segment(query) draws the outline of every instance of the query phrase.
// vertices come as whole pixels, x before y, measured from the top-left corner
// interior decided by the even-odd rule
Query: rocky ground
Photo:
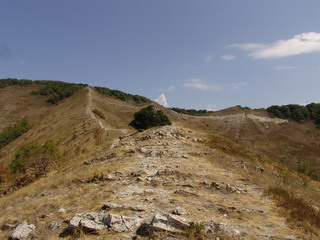
[[[85,194],[94,195],[99,198],[101,193],[106,193],[105,198],[96,200],[103,203],[98,211],[85,210],[84,205],[81,212],[62,208],[58,210],[60,215],[69,214],[63,219],[48,215],[43,217],[48,220],[37,220],[19,225],[10,223],[2,226],[3,232],[7,234],[11,230],[13,239],[23,239],[22,234],[34,239],[51,239],[70,238],[77,235],[77,230],[82,229],[80,238],[87,239],[138,239],[148,237],[152,233],[165,231],[171,233],[158,239],[181,239],[187,236],[190,229],[209,233],[209,239],[238,239],[297,239],[302,236],[288,226],[284,218],[280,216],[274,203],[263,195],[263,189],[250,176],[244,174],[245,165],[242,161],[235,159],[233,168],[226,168],[224,161],[229,161],[227,156],[208,146],[205,133],[196,132],[179,126],[174,125],[151,129],[117,139],[110,148],[100,152],[96,158],[86,160],[80,165],[84,172],[93,167],[97,169],[112,165],[111,171],[101,172],[91,177],[79,178],[76,183],[77,187],[87,189]],[[264,174],[264,169],[258,166],[254,169],[259,174]],[[42,226],[37,226],[37,221],[42,221]]]

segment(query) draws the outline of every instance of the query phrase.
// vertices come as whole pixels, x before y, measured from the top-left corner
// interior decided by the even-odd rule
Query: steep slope
[[[35,142],[42,143],[50,138],[57,141],[66,157],[71,158],[84,156],[92,154],[100,143],[105,144],[114,138],[130,131],[132,131],[128,125],[138,107],[133,104],[127,104],[115,99],[101,96],[89,87],[82,89],[72,96],[59,103],[58,105],[53,105],[46,102],[46,98],[30,95],[32,87],[10,87],[0,90],[6,94],[1,95],[3,103],[0,110],[4,120],[0,124],[4,127],[22,119],[27,119],[34,127],[21,137],[0,150],[1,161],[8,163],[18,148]]]
[[[37,123],[37,119],[41,118],[41,115],[53,108],[54,106],[46,102],[47,97],[31,95],[30,93],[39,87],[33,86],[28,86],[24,87],[16,86],[10,86],[5,88],[0,88],[0,131],[7,127],[12,125],[14,122],[19,121],[25,118],[28,118],[28,120],[35,124]],[[31,118],[29,117],[34,116]]]

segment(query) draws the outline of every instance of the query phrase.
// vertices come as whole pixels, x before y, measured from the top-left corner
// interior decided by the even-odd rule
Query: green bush
[[[311,166],[309,162],[305,161],[300,161],[298,165],[297,170],[298,172],[310,177],[313,177],[314,171],[313,167]]]
[[[61,157],[58,148],[57,143],[52,140],[48,140],[44,145],[34,144],[29,145],[22,148],[16,153],[15,157],[12,161],[10,165],[11,169],[13,173],[25,173],[31,168],[40,168],[36,170],[40,170],[46,169],[49,165],[57,160]]]
[[[31,127],[27,121],[23,120],[15,124],[14,126],[5,128],[0,134],[0,149],[14,140],[29,130]]]
[[[152,127],[159,126],[171,125],[171,122],[169,118],[160,110],[155,111],[154,107],[153,106],[149,106],[147,107],[142,109],[134,114],[134,120],[129,125],[137,129],[147,129]]]

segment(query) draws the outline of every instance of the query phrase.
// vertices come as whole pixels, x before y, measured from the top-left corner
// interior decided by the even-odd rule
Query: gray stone
[[[186,210],[183,208],[179,206],[175,208],[172,212],[173,214],[178,215],[190,215],[190,213]]]
[[[129,232],[136,231],[137,229],[141,224],[143,220],[140,218],[129,217],[113,214],[108,214],[103,220],[103,224],[105,224],[109,229],[114,231],[117,232]]]
[[[91,212],[93,213],[82,214],[84,215],[78,214],[77,214],[70,220],[69,224],[73,227],[82,227],[91,230],[97,230],[106,229],[106,227],[103,221],[105,214],[103,213]]]
[[[242,233],[240,231],[232,226],[222,223],[218,223],[211,221],[207,221],[209,222],[204,222],[205,226],[205,231],[208,233],[213,233],[217,234],[221,233],[225,235],[231,237],[238,236]]]
[[[53,221],[49,224],[48,229],[53,230],[55,230],[61,227],[61,222],[57,221]]]
[[[151,224],[149,226],[150,230],[153,231],[166,231],[175,233],[179,233],[189,228],[190,226],[190,222],[186,219],[179,216],[174,215],[166,213],[157,213],[152,220]]]
[[[143,207],[137,206],[123,205],[111,203],[107,203],[103,205],[101,209],[104,210],[113,209],[128,210],[141,212],[146,210]]]
[[[60,208],[57,212],[61,214],[63,214],[67,212],[67,210],[63,208]]]
[[[17,240],[22,239],[27,237],[35,230],[36,226],[32,224],[22,223],[18,225],[13,232],[10,237],[10,239],[15,240]]]

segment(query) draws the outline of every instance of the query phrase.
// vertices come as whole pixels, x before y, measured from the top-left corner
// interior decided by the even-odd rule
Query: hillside
[[[47,102],[48,96],[33,95],[29,93],[40,86],[10,86],[0,89],[0,130],[24,118],[33,125],[30,130],[0,150],[0,161],[6,165],[10,164],[18,149],[33,143],[43,144],[49,139],[56,141],[63,158],[56,166],[31,184],[17,188],[13,188],[0,198],[3,213],[0,217],[1,239],[7,239],[19,223],[27,222],[30,226],[32,239],[258,239],[319,239],[319,226],[320,188],[319,183],[296,171],[299,161],[306,160],[314,166],[315,174],[319,174],[319,130],[310,122],[299,124],[292,121],[275,118],[263,111],[234,108],[213,113],[207,116],[190,116],[179,114],[153,103],[155,107],[165,112],[173,122],[172,126],[158,127],[139,132],[129,126],[135,112],[144,106],[133,101],[122,101],[113,97],[100,95],[93,87],[85,86],[72,95],[53,105]],[[306,200],[294,212],[286,210],[281,198],[272,195],[276,186],[288,192],[287,201],[297,198]],[[301,207],[306,211],[301,213]]]

